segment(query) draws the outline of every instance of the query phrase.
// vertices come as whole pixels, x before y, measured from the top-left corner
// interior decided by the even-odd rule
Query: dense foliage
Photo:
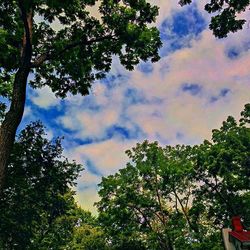
[[[146,26],[154,21],[158,13],[158,8],[149,4],[146,0],[134,1],[126,0],[120,1],[106,0],[100,1],[99,13],[100,19],[90,14],[86,8],[98,4],[96,0],[72,0],[62,1],[56,0],[52,1],[44,0],[7,1],[3,0],[0,5],[0,71],[1,95],[6,95],[9,89],[7,85],[11,83],[10,78],[21,67],[21,52],[23,36],[27,33],[25,19],[29,26],[29,37],[32,48],[30,63],[30,70],[34,75],[33,87],[41,87],[48,84],[58,96],[65,96],[67,92],[87,94],[91,83],[96,78],[103,77],[105,73],[110,70],[113,55],[118,55],[122,63],[126,68],[130,69],[141,60],[150,58],[154,61],[159,59],[157,50],[161,44],[159,37],[159,33],[156,28]],[[32,21],[28,19],[30,14]]]
[[[113,244],[118,245],[124,244],[124,238],[130,245],[130,240],[138,245],[138,249],[198,249],[223,249],[220,229],[224,226],[229,226],[231,217],[235,215],[241,216],[247,225],[250,221],[250,140],[250,104],[247,104],[238,124],[233,117],[228,117],[221,128],[213,131],[212,142],[205,141],[200,146],[182,146],[178,145],[174,147],[169,146],[162,148],[156,143],[150,143],[146,141],[127,151],[130,161],[127,166],[115,174],[104,178],[101,183],[99,194],[102,200],[96,204],[100,213],[100,222]]]
[[[59,138],[53,142],[46,139],[44,129],[40,123],[34,123],[27,126],[20,134],[15,144],[12,152],[7,170],[9,177],[6,182],[0,202],[0,249],[60,249],[60,245],[64,245],[69,239],[70,233],[76,222],[74,216],[74,212],[76,205],[74,200],[73,193],[70,188],[75,185],[75,181],[82,167],[74,162],[71,163],[62,156],[62,148]]]
[[[196,194],[199,200],[198,202],[207,208],[208,216],[213,219],[213,223],[223,226],[223,225],[228,226],[229,219],[234,215],[240,215],[244,220],[246,224],[250,225],[250,160],[250,104],[247,103],[238,124],[233,117],[229,116],[220,129],[213,129],[212,142],[204,141],[204,143],[198,147],[197,160],[195,167],[195,173],[196,179],[200,184]]]
[[[108,248],[108,243],[107,245],[106,237],[102,228],[100,227],[98,222],[96,218],[92,216],[90,212],[87,212],[80,208],[77,208],[74,215],[77,220],[77,222],[74,226],[71,239],[68,235],[69,242],[67,244],[63,249],[68,250],[110,250],[110,248]]]

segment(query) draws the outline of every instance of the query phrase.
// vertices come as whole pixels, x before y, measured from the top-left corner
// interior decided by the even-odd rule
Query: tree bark
[[[24,31],[20,56],[20,66],[15,75],[12,94],[11,102],[9,111],[7,112],[3,121],[0,128],[0,194],[2,193],[4,186],[6,169],[11,152],[15,139],[16,132],[19,125],[22,119],[25,104],[26,94],[26,89],[28,76],[31,68],[32,46],[32,37],[33,15],[32,9],[26,9],[22,1],[18,1],[22,20],[24,25]]]
[[[4,185],[5,176],[6,168],[11,151],[14,143],[16,131],[21,121],[23,115],[25,103],[26,91],[27,80],[29,73],[29,69],[19,69],[15,77],[13,92],[11,104],[10,108],[6,115],[4,120],[0,128],[0,192],[2,192]]]

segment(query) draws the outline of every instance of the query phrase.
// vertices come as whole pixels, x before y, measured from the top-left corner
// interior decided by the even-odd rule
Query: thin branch
[[[215,185],[210,184],[209,181],[205,179],[204,181],[212,190],[211,189],[212,193],[214,190],[216,193],[220,198],[226,205],[228,209],[232,214],[233,215],[237,214],[236,213],[235,209],[234,208],[228,201],[221,193],[218,189],[218,182],[216,176],[213,176],[213,177],[215,180]]]
[[[175,195],[174,194],[175,200],[175,205],[174,205],[177,213],[179,214],[180,212],[178,208],[178,201]]]
[[[150,223],[150,222],[147,218],[145,214],[138,208],[134,206],[129,206],[131,207],[138,211],[143,217],[147,225],[148,225],[152,232],[155,232],[155,231]],[[164,249],[166,249],[166,243],[164,242],[164,238],[162,238],[162,237],[158,230],[156,232],[158,234],[156,234],[158,238],[159,242],[163,248]],[[170,244],[169,236],[166,232],[169,242],[169,246],[168,246],[171,250],[172,248],[172,246]]]
[[[176,198],[178,201],[180,205],[185,218],[186,218],[186,220],[190,228],[191,229],[195,232],[197,232],[197,230],[193,225],[191,222],[186,210],[185,211],[185,207],[184,207],[182,202],[180,198],[177,193],[175,188],[173,188],[173,191],[176,197]]]
[[[190,196],[191,194],[191,187],[189,186],[187,195],[186,200],[185,209],[187,210]]]
[[[107,35],[105,36],[89,40],[81,39],[83,40],[72,42],[67,45],[61,50],[57,52],[53,51],[55,52],[48,51],[36,58],[32,64],[31,67],[35,68],[40,66],[40,65],[46,61],[55,59],[57,57],[68,51],[81,45],[90,45],[94,43],[103,41],[107,39],[111,39],[115,37],[112,35]]]
[[[162,219],[159,218],[163,224],[165,226],[166,226],[166,222],[163,210],[163,208],[161,200],[161,196],[159,192],[158,185],[159,185],[157,175],[156,168],[155,170],[155,183],[156,191],[155,189],[156,193],[158,202],[160,207],[160,211],[162,216]]]
[[[133,205],[128,204],[128,208],[129,207],[136,210],[140,214],[142,215],[146,223],[152,231],[153,231],[153,230],[152,226],[150,222],[146,216],[140,209],[140,208],[137,207]]]

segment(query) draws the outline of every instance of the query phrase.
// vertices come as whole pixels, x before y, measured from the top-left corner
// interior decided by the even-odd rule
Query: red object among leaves
[[[238,232],[232,231],[228,233],[230,234],[228,235],[230,235],[238,240],[243,243],[244,242],[250,242],[250,231],[246,231]]]
[[[230,233],[229,231],[229,236],[239,241],[244,244],[245,243],[250,243],[250,231],[246,231],[243,226],[241,220],[239,216],[236,216],[232,218],[232,223],[233,229]]]
[[[241,220],[239,216],[234,216],[233,218],[232,216],[232,221],[233,231],[238,232],[242,232],[244,228],[243,227],[242,222],[241,224]]]

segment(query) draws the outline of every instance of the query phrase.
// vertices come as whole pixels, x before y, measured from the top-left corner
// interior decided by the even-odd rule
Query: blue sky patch
[[[116,136],[114,135],[119,135],[124,138],[129,139],[130,137],[130,133],[128,129],[124,127],[118,125],[114,125],[112,126],[107,130],[107,134],[110,138]]]
[[[133,125],[130,129],[125,126],[123,126],[119,124],[115,124],[115,125],[109,127],[106,132],[107,134],[107,138],[105,139],[109,139],[115,137],[119,137],[124,140],[124,139],[126,140],[133,139],[137,139],[141,137],[143,133],[142,132],[140,128],[140,127],[135,124],[131,124]]]
[[[149,99],[146,98],[143,92],[135,88],[127,88],[124,93],[126,108],[128,103],[129,105],[144,104],[158,104],[158,105],[162,103],[163,101],[161,98],[157,97],[153,97]]]
[[[48,109],[41,108],[38,106],[33,104],[31,100],[29,99],[27,99],[25,108],[30,107],[32,110],[32,116],[30,117],[26,117],[26,122],[37,121],[38,119],[45,123],[46,120],[46,123],[52,126],[57,126],[57,122],[56,118],[63,115],[64,113],[64,111],[63,104],[61,104],[60,108],[59,108],[55,106],[51,107]]]
[[[232,47],[227,50],[226,51],[226,56],[231,59],[233,60],[239,58],[239,57],[241,53],[241,49],[238,47]]]
[[[91,160],[87,159],[89,160],[86,160],[86,169],[92,174],[98,176],[102,176],[102,174],[94,164]]]
[[[151,62],[143,62],[139,64],[138,68],[142,73],[149,74],[153,72],[153,66]]]
[[[82,97],[82,100],[81,105],[85,110],[88,109],[90,111],[96,112],[100,112],[102,108],[102,106],[96,103],[96,99],[94,95],[96,93],[93,93],[93,95],[90,95]]]
[[[133,105],[141,103],[147,103],[147,101],[142,92],[137,90],[138,89],[133,88],[129,88],[125,91],[124,95],[126,103],[130,103],[128,104]]]
[[[218,95],[214,96],[213,95],[210,99],[210,103],[213,103],[219,100],[220,99],[225,97],[229,95],[228,94],[232,91],[231,90],[227,88],[222,88],[224,89],[221,89]]]
[[[174,13],[172,18],[166,18],[162,23],[160,27],[160,31],[161,39],[165,42],[160,52],[161,56],[165,56],[170,53],[185,47],[189,47],[191,40],[198,37],[198,36],[207,26],[206,22],[198,10],[196,5],[192,3],[192,5],[185,7],[180,11]]]
[[[184,134],[180,132],[177,132],[176,135],[176,139],[180,140],[184,138]]]
[[[78,145],[87,145],[91,144],[95,142],[93,139],[89,138],[79,139],[81,138],[74,138],[74,142]]]
[[[181,88],[183,92],[187,92],[193,96],[195,96],[199,94],[202,90],[202,86],[198,85],[199,84],[190,83],[186,83],[184,84],[183,84]]]
[[[112,74],[108,74],[105,78],[100,81],[102,83],[106,85],[108,89],[109,89],[119,86],[123,83],[128,81],[129,78],[128,75],[122,74],[118,74],[116,75]]]
[[[238,43],[235,45],[233,45],[225,49],[225,54],[228,58],[233,60],[237,59],[245,52],[246,52],[250,50],[250,40],[246,41],[243,42],[239,43]]]
[[[231,90],[227,88],[223,88],[223,90],[222,88],[219,94],[220,97],[225,97],[230,91]]]
[[[206,24],[205,20],[199,12],[196,5],[192,5],[187,7],[182,11],[178,12],[173,16],[173,27],[172,29],[174,34],[178,35],[178,37],[183,37],[192,34],[196,36],[200,33],[206,28]]]

